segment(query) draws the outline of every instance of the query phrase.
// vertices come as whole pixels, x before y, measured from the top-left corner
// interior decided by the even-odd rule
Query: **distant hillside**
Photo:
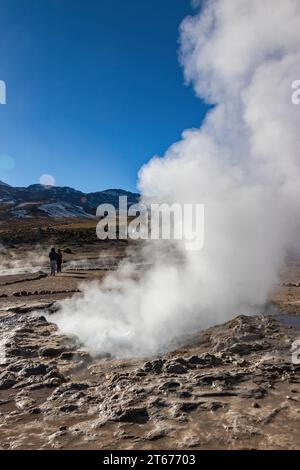
[[[106,203],[113,204],[117,209],[119,201],[119,196],[127,196],[129,205],[136,203],[139,199],[139,194],[133,193],[119,189],[112,189],[91,193],[84,193],[69,187],[45,186],[37,184],[26,187],[12,187],[0,180],[0,220],[32,218],[91,218],[95,217],[97,207],[101,204]]]

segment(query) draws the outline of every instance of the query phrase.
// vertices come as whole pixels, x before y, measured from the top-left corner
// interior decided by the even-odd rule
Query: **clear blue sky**
[[[155,154],[163,155],[168,146],[180,138],[182,131],[189,127],[199,127],[207,108],[194,95],[193,89],[184,85],[182,70],[178,63],[178,28],[182,19],[193,12],[189,0],[0,0],[0,79],[7,83],[7,105],[0,105],[0,179],[14,185],[23,186],[38,182],[41,174],[47,173],[53,175],[57,185],[67,185],[86,191],[95,191],[113,187],[135,190],[138,169]]]

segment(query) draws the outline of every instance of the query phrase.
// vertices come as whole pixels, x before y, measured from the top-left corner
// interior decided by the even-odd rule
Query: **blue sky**
[[[190,127],[199,127],[206,110],[205,105],[195,97],[193,89],[184,85],[183,74],[177,59],[179,24],[186,15],[194,13],[188,0],[0,0],[0,79],[7,83],[7,105],[0,105],[0,179],[12,185],[23,186],[38,182],[40,175],[46,173],[54,176],[57,185],[68,185],[88,192],[110,188],[136,189],[137,173],[142,164],[156,154],[162,156],[169,145],[179,139],[183,130]]]

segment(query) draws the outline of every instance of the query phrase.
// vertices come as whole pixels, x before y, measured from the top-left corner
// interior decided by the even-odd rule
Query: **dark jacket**
[[[49,257],[51,261],[56,261],[57,259],[57,254],[56,252],[52,252],[52,250],[49,254]]]

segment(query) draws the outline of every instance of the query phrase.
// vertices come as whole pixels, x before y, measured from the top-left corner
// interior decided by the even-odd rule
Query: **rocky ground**
[[[23,312],[16,309],[1,316],[0,411],[0,445],[2,449],[212,449],[278,449],[283,448],[296,449],[300,447],[300,366],[291,364],[291,343],[298,337],[299,331],[276,321],[271,317],[258,316],[252,317],[239,316],[226,324],[214,327],[191,338],[188,346],[162,356],[145,360],[117,360],[109,357],[92,359],[80,346],[75,338],[67,338],[58,334],[57,328],[40,313]]]
[[[260,315],[251,317],[239,316],[233,320],[201,332],[190,338],[185,346],[158,357],[127,360],[119,360],[109,357],[91,358],[76,338],[63,337],[51,321],[55,301],[72,295],[81,288],[82,281],[96,278],[100,280],[108,271],[114,270],[124,257],[124,245],[119,245],[71,244],[65,238],[60,245],[64,252],[64,273],[54,278],[48,277],[48,266],[30,266],[26,273],[15,269],[15,262],[24,252],[23,248],[12,248],[4,255],[6,270],[0,277],[0,449],[265,449],[300,449],[300,366],[292,363],[291,348],[294,341],[300,338],[299,326],[300,300],[300,269],[297,263],[290,266],[282,274],[281,284],[274,292],[271,299],[272,310],[279,309],[285,314],[281,317]]]

